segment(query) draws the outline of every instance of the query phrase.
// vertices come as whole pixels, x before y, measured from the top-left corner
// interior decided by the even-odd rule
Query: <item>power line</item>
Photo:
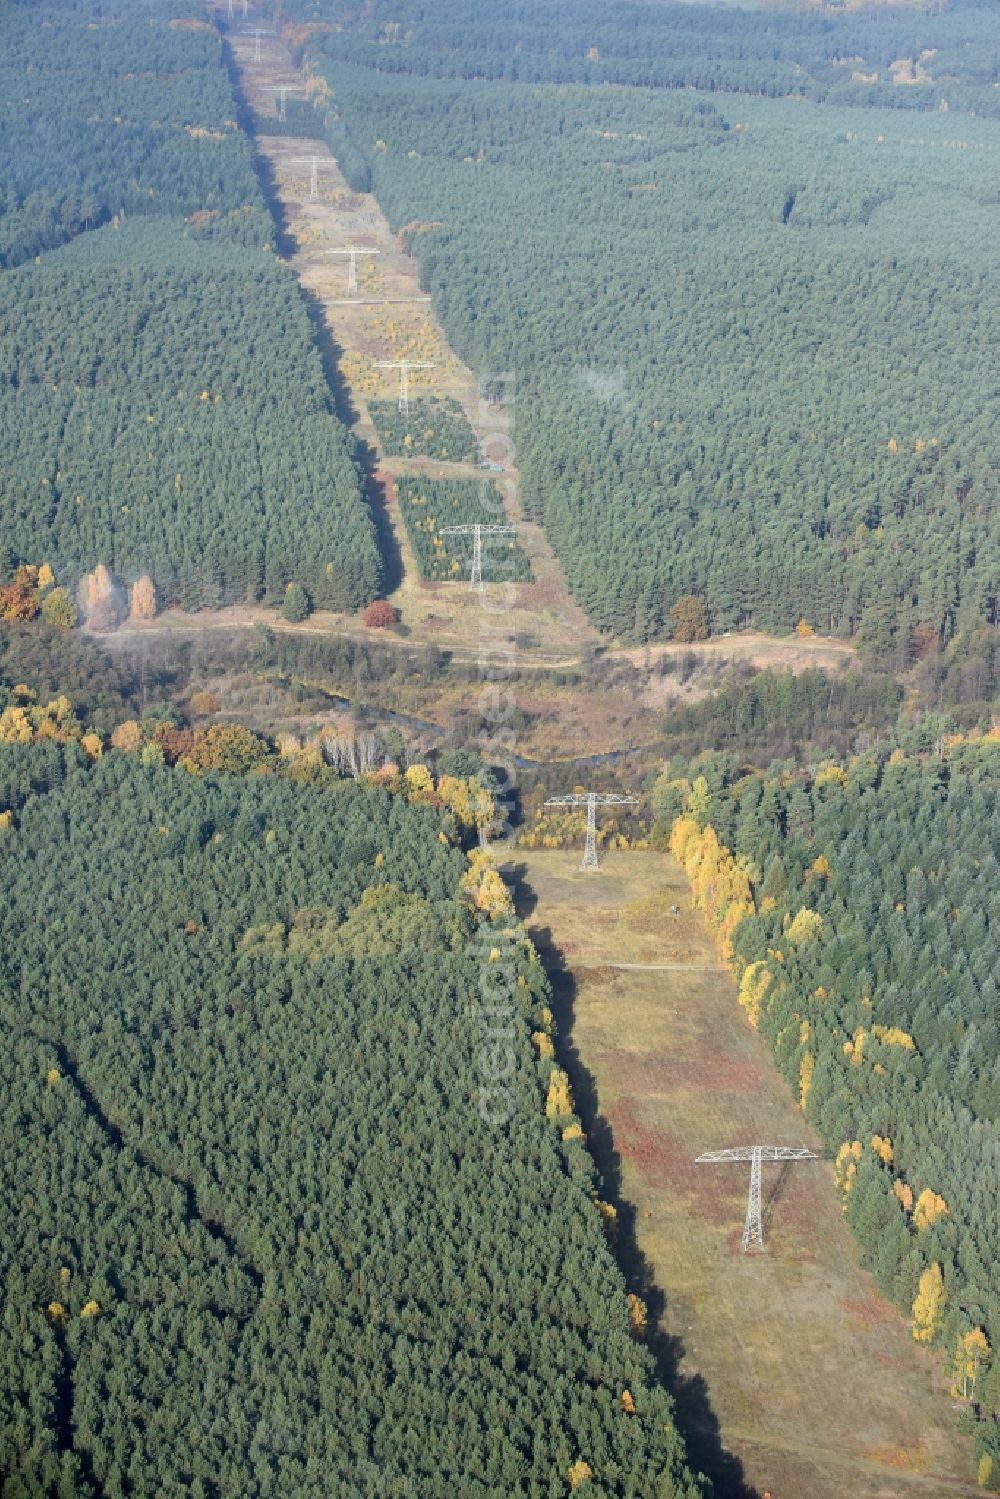
[[[310,187],[309,195],[311,199],[317,199],[319,195],[318,190],[318,174],[321,167],[326,168],[333,164],[321,159],[315,155],[305,158],[296,158],[291,161],[291,165],[310,164],[311,168]]]
[[[262,91],[279,95],[279,99],[277,119],[281,122],[285,122],[287,118],[286,109],[286,100],[288,89],[292,86],[287,84],[283,84],[275,86],[267,87]]]
[[[409,375],[412,370],[435,368],[434,363],[426,361],[415,361],[404,358],[398,361],[391,361],[379,362],[376,367],[386,369],[398,369],[400,373],[400,384],[399,407],[400,412],[409,415]]]
[[[241,33],[246,36],[253,35],[255,44],[254,51],[254,62],[259,64],[262,60],[261,47],[261,36],[274,36],[273,31],[257,27],[252,32],[248,31]]]

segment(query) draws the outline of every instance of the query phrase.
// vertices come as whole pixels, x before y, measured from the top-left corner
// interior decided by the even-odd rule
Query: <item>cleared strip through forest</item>
[[[701,1151],[765,1142],[823,1148],[774,1065],[765,1041],[747,1025],[728,972],[721,970],[705,918],[692,908],[685,873],[668,854],[613,851],[598,874],[580,872],[578,851],[518,851],[520,908],[554,982],[560,1053],[608,1194],[618,1207],[619,1255],[635,1291],[650,1302],[651,1341],[679,1401],[682,1428],[693,1462],[708,1471],[726,1497],[771,1493],[775,1499],[913,1499],[919,1495],[973,1494],[973,1450],[955,1428],[937,1357],[916,1346],[908,1325],[859,1266],[858,1251],[844,1221],[829,1162],[818,1160],[784,1170],[764,1168],[764,1253],[740,1252],[749,1174],[745,1167],[694,1165]]]
[[[437,584],[422,581],[398,506],[394,479],[408,475],[431,479],[486,479],[477,463],[384,454],[369,408],[371,400],[393,402],[398,394],[398,375],[377,365],[403,357],[431,362],[435,367],[412,374],[411,399],[430,395],[459,402],[481,444],[491,438],[503,455],[503,472],[497,476],[504,506],[531,561],[533,582],[514,585],[514,608],[503,610],[503,629],[534,638],[545,650],[578,653],[582,645],[600,638],[567,590],[562,570],[539,525],[525,519],[520,509],[512,410],[516,395],[516,370],[513,374],[511,405],[486,409],[480,399],[478,379],[453,352],[419,284],[416,262],[404,252],[373,195],[352,192],[323,140],[266,132],[266,119],[276,117],[278,87],[303,90],[305,80],[280,36],[261,36],[261,61],[256,63],[254,37],[232,30],[226,35],[235,81],[247,107],[257,119],[256,147],[273,209],[281,224],[281,251],[296,274],[312,314],[341,410],[368,455],[368,494],[374,510],[389,526],[391,598],[411,632],[445,646],[468,644],[479,634],[480,600],[461,582]],[[368,246],[379,256],[358,257],[358,292],[348,292],[345,259],[326,252],[348,244]],[[311,199],[309,158],[318,160],[318,198]]]

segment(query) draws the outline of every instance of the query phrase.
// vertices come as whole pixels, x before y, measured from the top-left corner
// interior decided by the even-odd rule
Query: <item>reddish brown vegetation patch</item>
[[[605,987],[614,987],[620,984],[623,976],[621,970],[608,966],[597,966],[583,970],[581,977],[582,984],[600,984]],[[575,944],[564,944],[563,951],[567,951]]]
[[[722,1092],[755,1094],[769,1084],[760,1067],[752,1058],[727,1054],[705,1044],[686,1045],[662,1054],[662,1077],[664,1081],[689,1086],[700,1083],[714,1093]]]
[[[897,1315],[889,1304],[872,1298],[860,1299],[844,1299],[839,1300],[839,1307],[849,1316],[868,1327],[885,1325],[897,1321]]]

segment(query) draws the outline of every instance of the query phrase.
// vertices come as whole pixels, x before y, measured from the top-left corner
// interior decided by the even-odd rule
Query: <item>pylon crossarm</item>
[[[477,531],[482,535],[510,535],[515,534],[515,526],[493,526],[469,524],[461,525],[442,527],[439,534],[473,534]]]
[[[511,536],[516,534],[514,525],[489,526],[477,523],[469,523],[447,527],[443,527],[440,534],[471,535],[473,539],[473,554],[470,578],[470,588],[480,592],[483,587],[482,571],[483,549],[483,536]]]
[[[405,414],[409,415],[409,374],[411,370],[435,368],[434,362],[425,361],[414,361],[404,358],[397,361],[382,361],[377,364],[377,368],[388,369],[397,369],[400,374],[400,385],[399,410]]]
[[[321,166],[325,169],[333,163],[322,161],[314,155],[309,158],[296,158],[291,161],[290,165],[309,165],[311,169],[310,176],[310,199],[318,199],[318,174]]]
[[[741,1162],[753,1160],[754,1154],[759,1154],[760,1159],[768,1161],[793,1160],[816,1158],[816,1153],[804,1147],[766,1146],[755,1147],[751,1146],[704,1153],[696,1158],[695,1164],[707,1163]]]
[[[572,805],[587,806],[593,798],[596,805],[625,805],[638,804],[639,798],[614,794],[593,793],[571,794],[547,799],[544,805]]]

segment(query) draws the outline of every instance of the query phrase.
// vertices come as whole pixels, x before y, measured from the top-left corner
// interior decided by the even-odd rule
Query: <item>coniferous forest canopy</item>
[[[666,769],[652,795],[658,830],[691,871],[696,897],[726,933],[724,948],[740,981],[740,1001],[834,1157],[847,1218],[882,1289],[914,1316],[914,1337],[942,1346],[955,1379],[976,1334],[985,1335],[977,1431],[981,1449],[1000,1475],[1000,1363],[991,1352],[1000,1342],[1000,1222],[995,1208],[1000,1169],[1000,998],[997,969],[1000,741],[953,738],[945,759],[913,728],[892,746],[794,774],[786,761],[749,774],[732,755],[711,753]]]
[[[582,1462],[616,1495],[696,1495],[651,1358],[631,1335],[629,1303],[594,1202],[593,1170],[568,1109],[541,1107],[554,1064],[531,1043],[550,1025],[547,981],[532,947],[509,928],[509,903],[479,916],[459,885],[469,867],[450,811],[314,769],[307,785],[276,772],[233,774],[163,765],[163,751],[138,753],[139,732],[102,755],[92,739],[0,744],[0,834],[5,890],[0,938],[3,1097],[11,1102],[2,1134],[5,1235],[0,1245],[5,1325],[0,1373],[0,1470],[5,1494],[78,1493],[537,1495],[566,1491],[568,1470]],[[477,1106],[483,1063],[476,994],[493,944],[511,975],[512,1116],[498,1128]],[[28,695],[7,685],[0,696],[6,726]]]
[[[0,586],[12,609],[0,622],[0,1493],[15,1499],[121,1496],[618,1496],[699,1499],[673,1403],[642,1337],[647,1312],[616,1261],[614,1222],[557,1054],[550,984],[482,837],[500,773],[467,747],[489,741],[481,662],[418,640],[264,630],[179,644],[168,635],[114,656],[58,626],[52,600],[98,567],[188,611],[254,601],[355,611],[387,584],[354,440],[337,419],[306,304],[284,263],[228,67],[221,14],[183,0],[0,0]],[[962,1398],[984,1489],[1000,1484],[1000,995],[997,974],[1000,385],[1000,11],[986,0],[754,10],[636,0],[281,0],[295,56],[330,86],[289,102],[288,134],[326,136],[353,188],[372,189],[409,244],[455,348],[477,372],[515,371],[514,454],[526,513],[543,524],[576,597],[602,632],[631,642],[751,629],[854,635],[864,651],[843,673],[733,670],[716,692],[669,693],[643,801],[618,826],[620,842],[673,850],[716,933],[744,1009],[825,1145],[864,1260]],[[466,577],[472,542],[441,534],[446,523],[503,520],[491,483],[400,476],[399,507],[423,581]],[[204,683],[243,677],[327,701],[351,693],[355,727],[282,744],[219,711]],[[476,436],[453,400],[371,404],[384,453],[475,462]],[[696,673],[695,655],[581,648],[580,661],[509,672],[591,695]],[[395,722],[380,737],[364,724],[365,702],[412,678],[451,695],[446,746],[421,763]],[[517,818],[579,771],[524,762]],[[648,749],[591,769],[631,793],[651,763]],[[481,1114],[482,1087],[502,1069],[511,1107],[500,1122]],[[527,554],[504,540],[491,554],[496,573],[528,580]]]
[[[518,371],[518,459],[528,511],[543,521],[578,598],[601,629],[624,636],[662,637],[677,597],[704,595],[714,629],[788,630],[803,618],[824,632],[854,634],[897,665],[908,659],[914,630],[927,629],[943,642],[978,620],[996,624],[1000,552],[997,512],[998,201],[1000,21],[991,7],[955,5],[944,14],[789,16],[660,5],[591,8],[501,5],[478,23],[468,4],[386,4],[338,29],[313,32],[305,52],[334,90],[327,121],[331,145],[355,186],[373,185],[394,226],[421,221],[411,245],[453,341],[476,368]],[[893,82],[890,61],[912,57],[929,79]],[[684,62],[689,48],[711,59],[702,74]],[[751,84],[742,71],[753,53],[765,76]],[[878,85],[848,80],[848,70],[878,75]],[[658,67],[681,69],[670,81],[647,76]]]
[[[179,4],[127,6],[88,0],[49,6],[40,24],[37,5],[15,2],[4,7],[3,161],[11,176],[0,201],[0,231],[11,263],[72,238],[76,242],[0,274],[0,493],[4,551],[14,562],[47,563],[71,592],[82,575],[103,564],[126,585],[149,574],[160,602],[194,609],[244,601],[280,602],[289,581],[301,583],[316,607],[357,609],[381,590],[381,562],[351,441],[336,418],[309,320],[293,276],[269,251],[275,228],[261,198],[249,141],[235,121],[237,111],[216,31]]]

